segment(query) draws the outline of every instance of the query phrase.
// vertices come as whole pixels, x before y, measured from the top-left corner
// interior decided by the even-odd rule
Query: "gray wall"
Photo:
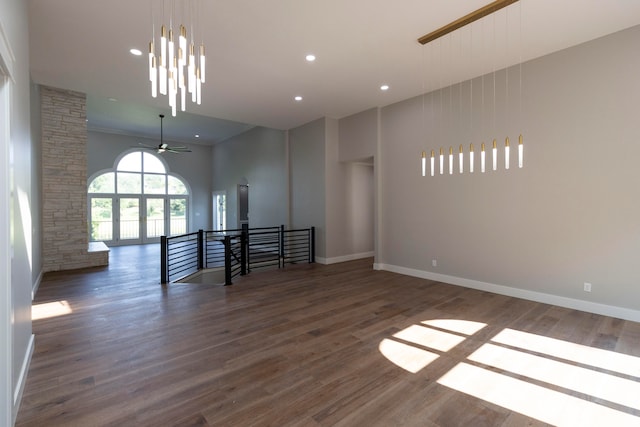
[[[640,173],[636,160],[640,157],[640,122],[637,117],[640,83],[638,79],[640,27],[634,28],[526,63],[522,67],[522,97],[518,88],[520,68],[509,69],[510,97],[506,98],[505,71],[496,73],[496,114],[493,118],[492,75],[485,77],[486,103],[480,104],[482,79],[474,80],[473,117],[467,106],[441,105],[437,99],[462,99],[469,103],[471,84],[453,85],[453,96],[432,96],[420,97],[386,107],[382,111],[382,246],[379,253],[381,267],[476,286],[494,286],[530,292],[529,296],[554,295],[572,305],[576,300],[586,301],[586,309],[599,310],[610,306],[640,310],[640,273],[636,259],[640,249],[640,201],[637,196]],[[525,135],[525,168],[514,167],[514,154],[511,169],[480,174],[476,162],[476,173],[420,177],[419,152],[462,144],[476,143],[476,156],[481,140],[489,143],[495,136],[502,147],[505,136],[510,136],[514,153],[518,134]],[[594,284],[592,293],[583,292],[584,281]],[[431,259],[437,259],[438,267],[432,267]],[[443,118],[431,112],[444,111]],[[425,135],[424,119],[429,125]]]
[[[340,143],[339,150],[339,161],[355,161],[372,158],[376,153],[376,149],[378,133],[377,124],[377,118],[378,110],[374,108],[339,120],[339,139]]]
[[[227,191],[227,228],[234,228],[238,226],[237,209],[237,185],[248,181],[249,189],[249,227],[262,227],[286,225],[288,217],[288,195],[285,132],[279,130],[257,127],[214,146],[212,153],[212,191]]]
[[[178,154],[172,153],[166,153],[161,156],[167,165],[170,173],[176,174],[188,182],[191,190],[190,201],[191,205],[189,227],[191,232],[201,229],[211,230],[211,147],[194,144],[190,144],[191,153]],[[122,153],[136,148],[140,142],[149,145],[158,145],[158,140],[99,132],[88,131],[87,166],[89,180],[96,173],[102,170],[113,168],[116,160]]]
[[[38,277],[40,269],[39,240],[32,233],[40,229],[38,212],[33,210],[34,203],[39,197],[39,185],[32,181],[32,161],[37,152],[38,139],[31,134],[31,123],[28,34],[27,6],[25,2],[13,0],[0,2],[0,41],[3,47],[2,59],[13,80],[6,83],[10,93],[9,120],[9,149],[12,154],[13,164],[6,164],[4,155],[0,168],[10,173],[11,192],[8,199],[0,200],[0,204],[5,211],[1,218],[2,235],[6,236],[6,225],[9,220],[12,228],[10,244],[12,255],[9,260],[3,260],[2,269],[5,273],[8,265],[11,273],[8,284],[3,276],[1,284],[3,299],[0,314],[1,337],[8,339],[1,344],[3,348],[0,371],[2,385],[0,415],[0,423],[11,422],[17,414],[19,399],[13,400],[14,395],[18,396],[23,386],[33,345],[31,322],[31,295],[34,277]],[[14,54],[14,58],[9,55],[8,48]],[[10,354],[4,353],[4,349],[10,349]],[[5,296],[11,296],[8,304]]]
[[[325,143],[326,123],[325,119],[319,119],[289,131],[289,146],[291,201],[291,219],[293,228],[304,228],[312,226],[316,226],[316,255],[321,259],[327,257],[326,248],[326,229],[325,225],[326,213],[326,207],[325,196],[326,192],[325,175]]]

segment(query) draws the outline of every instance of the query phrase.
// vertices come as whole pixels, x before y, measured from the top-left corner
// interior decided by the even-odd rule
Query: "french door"
[[[187,213],[188,201],[186,197],[182,196],[108,195],[110,196],[89,195],[90,210],[90,241],[102,241],[110,245],[121,245],[142,244],[159,242],[161,236],[183,234],[187,232]]]

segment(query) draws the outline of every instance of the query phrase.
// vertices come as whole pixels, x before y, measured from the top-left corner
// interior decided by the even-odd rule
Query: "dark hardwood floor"
[[[70,313],[34,320],[35,349],[16,426],[401,426],[525,426],[552,425],[601,426],[640,425],[640,324],[371,269],[372,259],[330,265],[308,264],[255,273],[236,280],[232,287],[201,284],[159,285],[158,248],[154,246],[112,248],[109,268],[46,274],[33,304],[40,309],[45,304],[70,309]]]

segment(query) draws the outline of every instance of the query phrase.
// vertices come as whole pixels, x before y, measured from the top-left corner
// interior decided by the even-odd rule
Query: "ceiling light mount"
[[[441,37],[478,20],[510,5],[520,0],[497,0],[464,16],[434,31],[419,38],[418,42],[424,45]]]

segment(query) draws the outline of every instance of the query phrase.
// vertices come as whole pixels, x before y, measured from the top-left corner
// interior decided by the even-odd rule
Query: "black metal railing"
[[[194,273],[203,268],[202,257],[202,239],[202,231],[170,237],[165,236],[161,236],[161,283],[166,283]]]
[[[161,283],[165,284],[185,277],[203,269],[225,268],[225,285],[231,285],[234,277],[247,274],[254,269],[272,267],[282,268],[287,264],[306,262],[311,263],[315,262],[315,228],[286,230],[283,225],[279,227],[250,228],[216,231],[204,231],[171,237],[161,236]]]

